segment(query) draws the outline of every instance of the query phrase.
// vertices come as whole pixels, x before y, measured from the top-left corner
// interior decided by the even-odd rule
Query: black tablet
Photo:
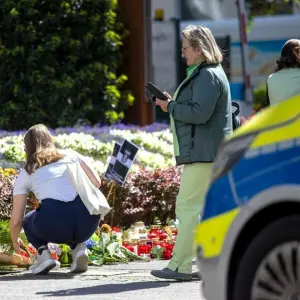
[[[163,94],[164,93],[160,90],[154,85],[150,82],[148,82],[146,86],[146,88],[150,93],[154,95],[154,97],[162,100],[168,100],[168,97],[167,96]]]

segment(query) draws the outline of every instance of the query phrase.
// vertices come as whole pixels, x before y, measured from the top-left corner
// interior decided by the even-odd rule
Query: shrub
[[[14,182],[18,173],[17,170],[11,169],[2,169],[0,166],[0,220],[10,219],[12,208],[13,184]],[[27,212],[38,207],[38,202],[32,192],[28,196],[28,202],[26,210]]]
[[[4,174],[0,173],[0,220],[2,219],[6,219],[10,218],[12,207],[12,198],[13,188],[12,183],[14,179],[14,175],[10,175],[6,176]]]
[[[266,89],[266,84],[261,84],[259,87],[254,90],[254,101],[253,106],[254,112],[257,112],[262,109],[268,106],[267,96]]]
[[[26,128],[37,123],[43,123],[53,128],[59,126],[74,125],[78,119],[84,119],[88,122],[93,124],[100,121],[104,123],[112,123],[123,118],[123,113],[127,106],[133,102],[133,96],[126,91],[122,91],[122,86],[127,79],[125,75],[117,76],[116,72],[121,59],[120,52],[124,30],[121,23],[117,19],[118,5],[117,0],[67,0],[61,1],[55,0],[49,1],[29,0],[1,0],[0,5],[0,98],[1,103],[0,118],[0,128],[9,129],[17,129]]]
[[[162,223],[165,223],[168,218],[175,219],[175,207],[176,197],[178,192],[181,172],[180,168],[171,167],[163,170],[157,169],[154,171],[150,171],[143,169],[129,175],[125,183],[122,187],[118,185],[115,188],[110,198],[108,199],[111,206],[113,206],[113,213],[111,212],[106,218],[109,223],[112,219],[112,224],[125,227],[126,228],[138,220],[142,220],[147,225],[153,224],[154,219],[156,218],[160,219]],[[107,197],[111,183],[103,180],[102,190]]]

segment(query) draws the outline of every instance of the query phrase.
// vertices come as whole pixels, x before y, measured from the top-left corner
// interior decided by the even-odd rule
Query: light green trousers
[[[181,178],[180,187],[176,202],[176,216],[179,222],[178,227],[178,233],[172,258],[168,265],[168,268],[174,271],[176,270],[181,273],[185,273],[189,274],[192,273],[193,248],[195,227],[199,222],[199,217],[204,201],[205,196],[209,183],[211,173],[212,163],[194,163],[185,165],[184,166]]]

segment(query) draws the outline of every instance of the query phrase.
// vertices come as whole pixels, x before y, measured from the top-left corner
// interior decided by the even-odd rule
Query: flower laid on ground
[[[10,235],[9,222],[8,220],[0,220],[0,266],[2,263],[14,265],[21,266],[23,267],[31,264],[32,262],[30,256],[32,254],[35,252],[33,248],[29,245],[26,237],[23,231],[21,232],[20,237],[30,254],[29,256],[27,252],[21,251],[17,253],[16,254],[14,250],[12,247],[11,239]]]
[[[110,233],[112,231],[111,227],[107,224],[103,224],[101,227],[101,230],[106,233]]]
[[[122,233],[121,228],[115,228],[121,232],[117,232],[110,230],[109,224],[103,224],[100,231],[96,231],[89,240],[85,241],[86,247],[87,245],[90,264],[97,265],[116,263],[120,262],[125,263],[138,260],[145,261],[150,261],[150,256],[154,259],[164,259],[168,260],[172,258],[174,244],[174,240],[169,238],[167,235],[162,235],[163,229],[159,229],[157,225],[150,226],[153,229],[138,230],[139,234],[136,236],[132,236],[135,231],[135,226],[139,226],[137,228],[144,228],[144,223],[140,221],[131,226],[131,233],[127,236],[127,240],[118,239],[118,233]],[[71,250],[69,246],[65,245],[60,245],[53,243],[48,243],[48,247],[54,259],[60,261],[63,267],[71,266],[72,260]],[[7,255],[14,255],[12,250],[3,248],[4,245],[8,245],[10,241],[8,221],[2,221],[0,224],[0,253],[6,254],[5,258],[7,261]],[[22,265],[26,262],[31,263],[31,258],[37,254],[36,249],[26,242],[27,252],[21,251],[15,254],[19,257],[24,257],[18,260],[20,265]],[[148,233],[152,232],[156,232],[161,235],[159,239],[156,234],[151,237]],[[18,261],[15,257],[13,261]],[[0,264],[1,262],[1,254],[0,256]],[[25,242],[27,240],[23,237]]]
[[[114,226],[113,228],[112,226],[112,231],[117,232],[121,232],[121,229],[118,227]]]
[[[121,262],[122,263],[126,263],[130,261],[134,261],[138,260],[143,261],[149,261],[149,258],[144,258],[126,249],[113,233],[109,233],[101,232],[98,237],[95,233],[88,241],[84,242],[88,249],[89,261],[90,264],[100,266],[104,264],[109,264]],[[71,250],[69,246],[63,245],[59,245],[62,250],[58,258],[63,266],[69,266],[72,262]]]
[[[48,243],[48,247],[51,253],[57,255],[57,256],[61,255],[62,251],[63,250],[59,247],[60,246],[54,243]]]
[[[90,239],[88,240],[84,243],[88,249],[92,249],[95,245],[95,241],[94,241]]]

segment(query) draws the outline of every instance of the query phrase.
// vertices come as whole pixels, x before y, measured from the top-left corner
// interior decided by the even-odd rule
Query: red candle
[[[153,226],[153,228],[151,228],[149,232],[151,234],[155,234],[158,238],[160,235],[161,231],[159,227],[160,226]]]
[[[157,238],[157,235],[154,233],[149,233],[148,236],[149,239],[152,239]]]
[[[137,248],[138,255],[140,255],[145,254],[145,246],[143,245],[138,245]]]
[[[160,234],[159,238],[160,236],[160,240],[164,240],[167,239],[168,235],[167,233],[163,232],[161,233]]]
[[[167,249],[168,245],[168,243],[164,242],[163,242],[159,245],[162,245],[160,246],[164,248]]]
[[[174,244],[173,243],[169,243],[166,247],[166,249],[170,251],[171,252],[173,252]]]

